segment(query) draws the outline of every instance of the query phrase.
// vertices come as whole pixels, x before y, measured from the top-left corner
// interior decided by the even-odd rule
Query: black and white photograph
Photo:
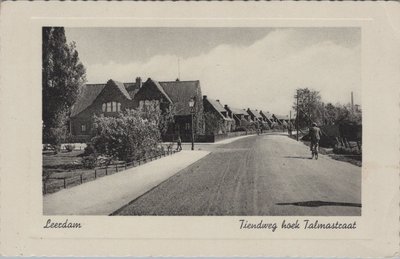
[[[361,28],[357,27],[63,27],[42,27],[42,186],[44,215],[189,216],[361,216],[362,120],[361,85]]]
[[[392,257],[399,254],[399,190],[400,128],[399,119],[400,49],[399,5],[393,2],[249,1],[165,1],[94,1],[5,1],[0,4],[0,147],[0,256],[127,257],[182,257],[364,258]]]

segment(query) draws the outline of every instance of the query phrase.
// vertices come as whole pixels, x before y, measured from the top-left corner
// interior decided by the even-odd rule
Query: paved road
[[[181,171],[158,186],[119,210],[116,214],[123,215],[272,215],[313,215],[317,216],[328,215],[361,215],[361,168],[347,163],[334,160],[321,154],[319,160],[311,160],[308,147],[283,135],[262,135],[245,138],[228,144],[216,146],[210,146],[212,153]]]

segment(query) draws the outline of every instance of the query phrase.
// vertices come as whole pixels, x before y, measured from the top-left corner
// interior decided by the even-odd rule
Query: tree
[[[56,141],[66,137],[59,134],[67,134],[63,128],[67,128],[67,124],[69,112],[78,95],[80,86],[86,82],[85,69],[79,59],[78,53],[74,42],[67,44],[64,27],[44,27],[42,30],[42,109],[43,131],[43,141],[52,144],[60,144]]]
[[[145,116],[145,119],[154,120],[155,120],[159,128],[160,133],[163,134],[167,132],[170,127],[174,125],[174,121],[175,121],[174,117],[176,108],[174,104],[168,104],[162,103],[160,104],[158,100],[146,100],[143,105],[139,108],[142,113],[142,116]]]
[[[301,128],[309,126],[312,122],[316,122],[318,124],[322,124],[323,106],[321,102],[321,97],[318,91],[313,90],[306,88],[298,88],[295,97],[294,95],[295,100],[293,105],[293,109],[296,110],[297,108],[297,95],[298,97],[298,111],[297,118],[299,123],[299,127]]]
[[[352,110],[350,103],[345,105],[336,105],[337,112],[337,116],[335,122],[337,124],[352,124],[359,125],[361,124],[362,116],[361,111],[356,111]]]

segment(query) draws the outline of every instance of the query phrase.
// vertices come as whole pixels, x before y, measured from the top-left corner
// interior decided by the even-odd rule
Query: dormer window
[[[113,112],[120,112],[121,110],[121,103],[113,101],[114,102],[110,102],[104,103],[102,105],[102,111],[106,113]]]

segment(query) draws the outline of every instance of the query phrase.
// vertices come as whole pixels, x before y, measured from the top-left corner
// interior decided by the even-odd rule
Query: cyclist
[[[312,156],[313,158],[315,153],[316,157],[317,158],[318,158],[318,154],[319,144],[320,138],[322,134],[320,129],[314,121],[312,124],[312,126],[309,130],[310,141],[311,141],[310,145],[310,149],[312,152]]]

